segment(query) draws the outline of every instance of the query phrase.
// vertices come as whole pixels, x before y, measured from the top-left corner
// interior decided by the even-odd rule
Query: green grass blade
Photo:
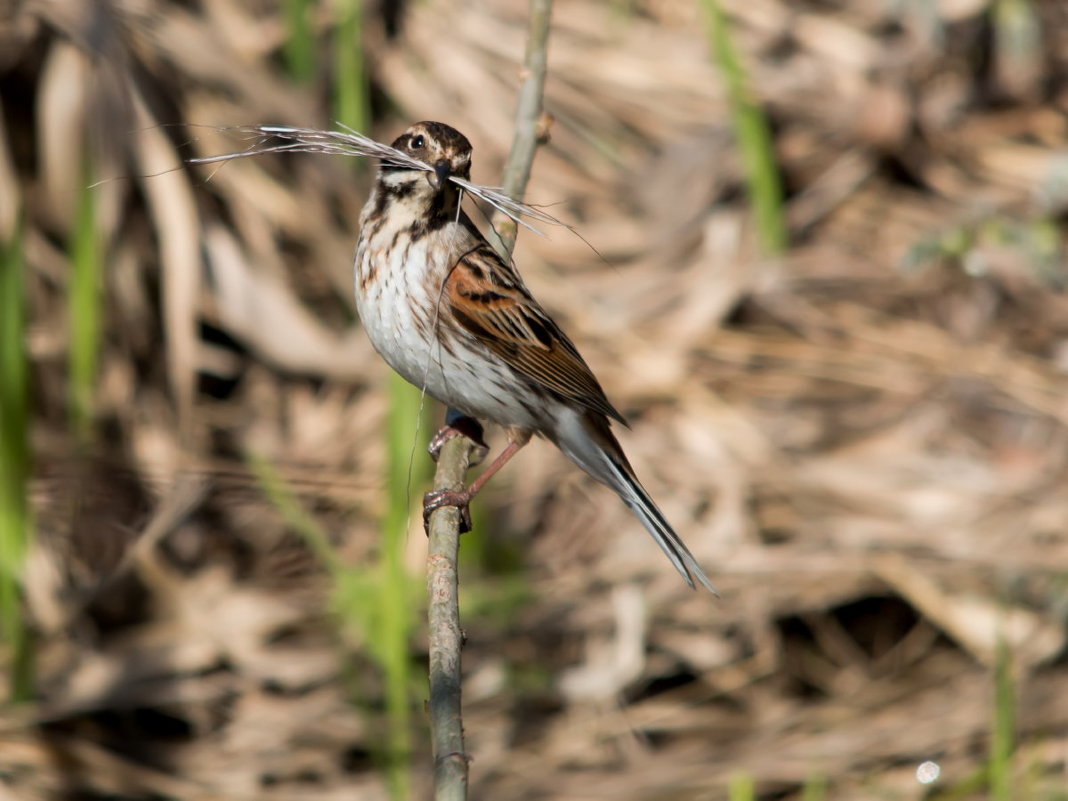
[[[770,255],[780,254],[786,250],[788,242],[788,232],[784,213],[782,181],[778,170],[770,127],[763,111],[754,100],[748,86],[747,78],[734,46],[728,22],[717,0],[701,0],[705,13],[713,59],[725,82],[734,130],[746,172],[747,188],[760,243],[765,252]]]
[[[376,626],[376,579],[366,568],[349,566],[341,557],[326,531],[306,510],[270,461],[256,453],[247,453],[246,461],[258,484],[271,504],[278,510],[286,524],[300,537],[330,573],[331,581],[331,610],[340,628],[347,632],[354,632],[368,640],[373,657],[377,655],[375,630]]]
[[[424,455],[413,453],[423,404],[419,392],[395,375],[391,375],[389,381],[389,413],[387,423],[387,509],[382,525],[381,557],[373,641],[374,655],[385,675],[388,728],[386,752],[386,769],[392,799],[408,798],[408,762],[411,751],[410,719],[413,680],[409,647],[414,622],[410,579],[403,563],[409,514],[411,508],[409,492],[420,492],[429,479],[429,464]],[[369,130],[370,125],[369,87],[364,62],[362,3],[358,0],[338,0],[333,35],[333,109],[335,120],[357,131]]]
[[[1012,756],[1015,745],[1015,683],[1013,679],[1012,658],[1007,644],[1002,637],[998,644],[995,679],[994,716],[989,764],[990,801],[1011,801],[1013,794]]]
[[[370,126],[369,89],[365,68],[362,41],[363,30],[362,3],[358,0],[338,0],[334,32],[334,109],[335,119],[357,131],[367,131]],[[357,164],[363,164],[364,160],[353,160]]]
[[[729,801],[755,801],[756,796],[754,780],[748,773],[738,772],[729,779],[728,794]]]
[[[314,4],[312,0],[285,0],[284,8],[286,31],[286,37],[284,45],[284,56],[286,67],[292,77],[299,82],[308,83],[314,78],[316,69],[316,48],[309,16]]]
[[[90,169],[86,168],[83,182],[78,194],[75,222],[71,243],[71,275],[68,298],[69,332],[69,399],[72,428],[83,444],[91,433],[93,414],[93,402],[97,370],[103,298],[102,289],[102,249],[96,224],[96,196],[92,186]]]
[[[246,463],[256,479],[259,486],[271,504],[278,510],[286,524],[295,531],[332,574],[338,573],[343,567],[334,547],[327,534],[318,523],[303,507],[289,489],[273,464],[261,455],[251,452],[246,455]]]
[[[20,592],[25,556],[29,546],[32,528],[27,498],[30,465],[29,430],[29,371],[25,348],[26,304],[21,233],[17,231],[11,242],[0,242],[0,626],[10,652],[11,699],[15,701],[29,700],[32,693],[32,644],[22,616]]]
[[[287,526],[299,536],[329,572],[331,579],[331,610],[340,628],[364,636],[370,644],[372,656],[376,656],[375,579],[367,569],[348,566],[341,557],[324,528],[308,513],[271,462],[259,454],[249,452],[246,456],[246,462],[268,500],[280,513]]]
[[[828,783],[825,777],[817,774],[809,777],[802,788],[801,801],[823,801],[827,795]]]
[[[387,509],[382,528],[382,579],[379,593],[381,661],[386,675],[389,728],[389,776],[392,799],[408,798],[407,764],[411,750],[410,731],[411,690],[414,681],[409,650],[415,611],[411,602],[411,582],[404,564],[405,547],[413,497],[420,497],[431,476],[431,464],[420,446],[420,428],[425,429],[427,403],[421,393],[398,375],[390,374],[388,389],[390,403],[387,424]]]

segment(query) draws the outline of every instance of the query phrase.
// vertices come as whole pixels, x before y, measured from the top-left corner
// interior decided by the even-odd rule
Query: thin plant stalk
[[[403,560],[411,511],[411,495],[419,495],[430,479],[429,463],[414,452],[427,412],[422,394],[396,374],[391,374],[389,382],[390,405],[387,420],[387,508],[382,527],[382,557],[378,601],[380,612],[380,640],[377,646],[385,674],[388,727],[387,774],[393,799],[408,798],[408,760],[411,752],[410,729],[411,692],[413,684],[409,645],[414,626],[413,610],[409,591],[409,577]]]
[[[429,708],[434,766],[434,801],[463,801],[467,798],[468,758],[464,747],[461,686],[462,680],[460,656],[463,642],[459,613],[458,581],[459,509],[447,507],[434,511],[430,522],[427,573],[429,636]],[[435,487],[457,490],[462,488],[474,447],[473,443],[465,437],[455,437],[445,443],[440,452],[434,483]]]
[[[702,0],[708,27],[708,33],[713,59],[726,85],[732,125],[741,154],[746,176],[748,194],[761,247],[767,255],[777,255],[785,252],[788,242],[788,234],[783,205],[783,187],[775,156],[773,136],[765,114],[753,97],[746,74],[735,48],[729,24],[718,0]]]
[[[362,43],[363,25],[361,0],[338,0],[334,34],[334,111],[335,119],[349,128],[358,131],[368,130],[370,126],[369,93]]]
[[[502,190],[514,200],[521,200],[530,177],[534,154],[539,143],[545,78],[546,74],[552,0],[531,0],[530,16],[524,66],[526,78],[520,90],[517,104],[515,132],[509,154],[502,172]],[[514,246],[518,231],[517,223],[510,219],[495,226],[500,237],[501,257],[508,258]]]
[[[16,231],[10,242],[0,241],[0,625],[9,650],[10,699],[17,702],[30,700],[33,689],[32,646],[30,633],[23,619],[20,588],[22,582],[25,556],[29,548],[32,527],[28,505],[26,501],[30,466],[28,393],[29,389],[28,361],[25,350],[25,308],[24,265],[20,230]]]
[[[315,75],[316,59],[314,37],[309,17],[313,4],[312,0],[285,0],[284,7],[286,35],[283,51],[287,70],[294,79],[302,83],[309,83]]]
[[[458,563],[460,514],[455,508],[440,508],[430,516],[427,576],[430,662],[429,667],[430,692],[429,709],[434,761],[434,797],[436,801],[461,801],[467,797],[469,758],[464,749],[462,710],[461,650],[463,642],[459,616]],[[523,85],[520,90],[516,116],[516,132],[505,170],[503,190],[516,201],[523,196],[539,138],[538,127],[541,114],[552,4],[552,0],[531,0]],[[434,485],[440,489],[461,489],[475,445],[465,437],[456,437],[446,443],[440,452]],[[517,232],[505,231],[502,240],[506,256],[510,253]]]
[[[1014,796],[1014,778],[1012,772],[1013,762],[1012,758],[1015,741],[1015,688],[1012,661],[1008,645],[1002,636],[998,643],[995,667],[994,719],[992,728],[989,764],[990,801],[1010,801]]]

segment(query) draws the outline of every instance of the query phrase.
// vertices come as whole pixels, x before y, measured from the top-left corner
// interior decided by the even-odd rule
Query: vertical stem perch
[[[547,54],[552,0],[531,0],[527,47],[522,74],[524,78],[517,105],[515,133],[509,155],[502,174],[502,189],[514,199],[520,200],[524,193],[531,171],[534,154],[539,141],[539,120],[542,113],[544,83],[547,67]],[[506,252],[500,255],[507,257],[513,249],[518,229],[517,224],[510,219],[497,226]]]
[[[461,697],[461,651],[463,640],[459,617],[457,569],[460,515],[456,508],[442,507],[430,516],[427,585],[429,600],[429,668],[430,688],[429,709],[435,767],[434,780],[436,801],[462,801],[467,798],[468,757],[464,750]],[[531,0],[527,44],[516,116],[516,133],[504,172],[503,187],[510,196],[519,200],[524,192],[539,139],[538,124],[541,113],[552,0]],[[434,485],[437,489],[461,489],[475,445],[464,436],[447,441],[440,452]],[[507,258],[514,245],[516,230],[514,225],[500,233]]]
[[[435,801],[461,801],[467,797],[467,757],[464,751],[461,705],[461,651],[463,640],[459,617],[457,563],[459,540],[460,511],[453,507],[444,507],[433,513],[430,524],[427,581],[430,640],[429,650],[430,710],[434,766]],[[441,450],[435,480],[435,488],[461,489],[474,445],[466,437],[457,437],[447,441]]]

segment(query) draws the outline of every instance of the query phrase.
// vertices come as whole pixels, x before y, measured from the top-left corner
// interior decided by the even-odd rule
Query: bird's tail
[[[610,430],[608,422],[601,417],[588,414],[577,418],[569,425],[562,426],[556,432],[555,442],[567,456],[591,475],[614,490],[642,523],[691,588],[695,588],[695,580],[714,594],[719,595],[711,581],[638,480],[618,442]]]

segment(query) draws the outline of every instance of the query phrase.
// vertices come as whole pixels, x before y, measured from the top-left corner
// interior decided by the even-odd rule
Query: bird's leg
[[[423,510],[424,526],[428,531],[430,514],[437,509],[449,506],[457,507],[460,511],[461,517],[460,531],[463,533],[471,529],[469,503],[495,473],[499,471],[531,438],[531,431],[510,429],[508,433],[509,443],[502,451],[467,488],[460,490],[439,489],[428,492],[424,495],[424,503]]]
[[[449,408],[446,413],[445,424],[437,431],[428,444],[428,451],[432,458],[436,462],[445,443],[458,436],[465,436],[475,444],[469,461],[472,466],[480,464],[488,453],[489,448],[484,441],[484,434],[482,425],[476,419],[462,414],[455,409]]]

